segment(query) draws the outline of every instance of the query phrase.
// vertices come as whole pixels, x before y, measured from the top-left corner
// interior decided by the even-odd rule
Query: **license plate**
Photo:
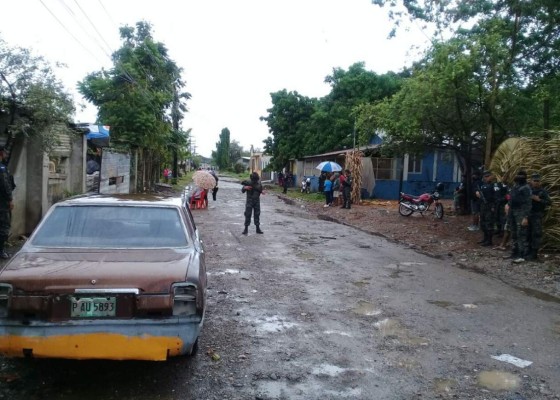
[[[111,317],[115,316],[116,306],[116,297],[110,297],[80,298],[75,298],[71,297],[71,317],[87,318],[100,317]]]

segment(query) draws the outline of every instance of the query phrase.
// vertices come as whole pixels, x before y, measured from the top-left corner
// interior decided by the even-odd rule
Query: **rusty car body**
[[[204,249],[191,214],[181,198],[146,195],[95,195],[69,199],[54,205],[21,249],[0,271],[0,354],[10,357],[134,360],[165,360],[169,357],[190,354],[194,351],[204,321],[207,285]]]

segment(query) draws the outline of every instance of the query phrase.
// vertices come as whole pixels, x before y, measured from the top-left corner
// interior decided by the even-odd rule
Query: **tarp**
[[[95,146],[100,147],[106,147],[109,145],[110,135],[110,126],[101,125],[89,124],[85,127],[90,131],[86,134],[86,138],[92,142]]]

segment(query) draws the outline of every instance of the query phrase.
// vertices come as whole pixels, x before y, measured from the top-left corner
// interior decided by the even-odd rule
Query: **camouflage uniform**
[[[508,190],[507,185],[501,182],[494,183],[494,187],[496,203],[496,227],[497,233],[502,233],[504,230],[506,225],[507,219],[505,212],[505,206],[507,203],[506,197]]]
[[[483,239],[478,243],[484,246],[488,246],[492,245],[492,236],[494,231],[496,220],[496,201],[494,187],[493,183],[485,180],[480,186],[477,192],[480,194],[480,227],[484,234]],[[491,175],[485,174],[485,179]]]
[[[242,189],[242,193],[247,193],[246,199],[245,216],[245,223],[244,221],[245,229],[242,234],[247,234],[249,226],[251,222],[251,217],[253,213],[254,224],[255,224],[257,233],[263,233],[260,229],[260,196],[263,190],[262,185],[259,180],[258,174],[254,173],[251,177],[251,182],[243,182],[244,185]],[[251,186],[251,189],[246,189],[245,186]]]
[[[516,179],[517,180],[510,192],[509,209],[508,219],[513,242],[512,257],[523,257],[526,255],[528,246],[528,225],[523,226],[522,221],[527,218],[527,221],[531,211],[532,202],[531,199],[531,189],[526,180],[526,174],[525,179],[520,181]]]
[[[7,258],[4,248],[5,242],[7,241],[10,234],[11,222],[11,212],[10,203],[13,201],[12,192],[13,187],[11,178],[7,168],[1,161],[0,164],[0,258]]]
[[[548,193],[544,188],[532,188],[532,195],[540,197],[540,201],[532,200],[532,206],[529,218],[529,241],[528,258],[533,259],[537,259],[537,254],[542,242],[542,235],[543,231],[542,226],[542,220],[544,216],[546,208],[552,203]]]

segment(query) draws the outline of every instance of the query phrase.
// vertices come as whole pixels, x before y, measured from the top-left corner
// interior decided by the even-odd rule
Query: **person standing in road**
[[[282,183],[283,189],[283,194],[286,194],[288,189],[289,183],[288,174],[286,174],[283,179]]]
[[[10,235],[11,223],[11,213],[14,207],[12,192],[14,188],[13,180],[5,164],[5,150],[3,146],[0,146],[0,259],[7,259],[12,256],[5,251],[5,245]]]
[[[265,233],[260,228],[260,196],[263,190],[258,173],[252,172],[250,181],[243,181],[242,193],[247,193],[246,200],[244,230],[241,234],[248,235],[248,227],[251,222],[251,217],[252,213],[257,235]]]
[[[506,198],[508,191],[508,186],[503,182],[496,181],[494,184],[494,188],[496,204],[496,235],[501,237],[504,233],[504,230],[506,223],[505,205],[508,203]]]
[[[531,212],[532,204],[531,196],[532,191],[527,182],[527,174],[524,170],[520,170],[517,174],[514,180],[514,184],[510,192],[510,198],[508,204],[508,222],[510,226],[513,245],[510,257],[516,263],[520,263],[524,262],[528,247],[528,234],[529,216]]]
[[[532,194],[531,198],[532,202],[532,206],[529,218],[529,247],[525,258],[528,260],[538,260],[538,251],[541,245],[542,239],[542,220],[544,216],[546,208],[552,203],[548,193],[541,185],[541,180],[540,175],[535,173],[531,177],[531,182]]]
[[[340,175],[338,172],[333,175],[333,205],[335,206],[339,206],[340,184]]]
[[[346,169],[344,173],[344,181],[341,185],[343,192],[343,204],[342,208],[350,209],[351,207],[351,195],[352,183],[352,178],[350,170]]]
[[[214,178],[216,183],[215,187],[212,190],[212,195],[213,201],[216,201],[216,198],[218,190],[218,183],[219,179],[217,174],[212,168],[209,172]]]
[[[494,188],[492,172],[486,171],[483,175],[483,182],[475,193],[476,197],[480,200],[480,226],[483,233],[483,239],[477,243],[483,246],[492,246],[492,237],[494,230],[496,211],[496,198]]]
[[[328,173],[327,172],[323,185],[323,189],[325,196],[325,205],[322,207],[327,207],[331,206],[332,202],[332,182]]]
[[[479,171],[474,171],[471,177],[471,192],[472,194],[471,199],[471,203],[472,223],[467,229],[470,231],[477,231],[481,228],[479,227],[480,221],[480,207],[481,201],[476,195],[476,193],[479,189],[482,183]]]

